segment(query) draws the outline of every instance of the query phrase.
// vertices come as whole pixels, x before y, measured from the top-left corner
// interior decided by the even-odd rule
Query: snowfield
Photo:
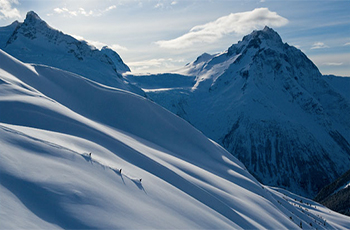
[[[48,66],[23,63],[0,50],[0,203],[0,229],[7,229],[162,229],[298,229],[301,224],[304,229],[350,229],[350,218],[334,212],[314,202],[277,189],[273,189],[260,184],[235,157],[180,118],[147,99],[132,93],[102,85],[75,74]]]

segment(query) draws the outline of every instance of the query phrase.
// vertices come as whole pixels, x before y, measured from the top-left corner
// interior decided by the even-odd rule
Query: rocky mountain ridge
[[[27,14],[23,24],[17,21],[6,27],[0,27],[0,48],[24,62],[48,65],[75,73],[83,76],[100,83],[114,87],[127,90],[141,95],[145,95],[142,90],[132,85],[123,78],[121,74],[130,70],[128,66],[124,63],[118,54],[108,47],[104,47],[100,50],[93,46],[82,40],[78,40],[73,37],[51,27],[34,12],[30,10]]]

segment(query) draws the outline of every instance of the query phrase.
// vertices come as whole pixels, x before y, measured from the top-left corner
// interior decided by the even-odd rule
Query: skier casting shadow
[[[86,161],[91,163],[92,164],[93,164],[92,159],[92,153],[91,152],[87,154],[83,154],[82,156]]]

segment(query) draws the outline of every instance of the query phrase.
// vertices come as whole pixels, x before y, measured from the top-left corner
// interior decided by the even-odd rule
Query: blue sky
[[[134,72],[164,72],[179,68],[196,59],[200,54],[207,52],[212,54],[224,51],[254,29],[262,29],[266,23],[282,36],[283,41],[300,49],[315,63],[323,74],[333,74],[350,77],[350,0],[304,1],[289,0],[281,1],[262,0],[250,1],[216,0],[126,0],[48,0],[0,0],[0,26],[9,25],[13,20],[23,21],[27,11],[33,10],[51,26],[64,32],[86,40],[99,48],[104,45],[108,45],[117,51]]]

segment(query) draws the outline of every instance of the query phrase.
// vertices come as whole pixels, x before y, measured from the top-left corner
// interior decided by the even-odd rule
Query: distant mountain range
[[[166,74],[144,75],[122,74],[130,70],[118,54],[107,47],[98,50],[84,41],[80,41],[51,27],[34,12],[29,11],[23,23],[15,22],[8,26],[0,28],[0,48],[24,62],[47,65],[75,73],[100,83],[146,96],[186,120],[201,131],[207,136],[220,144],[245,164],[248,170],[262,183],[285,188],[295,193],[312,198],[326,185],[330,183],[344,173],[350,164],[350,97],[349,93],[350,79],[333,76],[322,76],[318,69],[300,50],[283,42],[280,36],[273,29],[266,27],[262,30],[251,33],[222,53],[213,55],[205,53],[178,71]]]
[[[304,196],[313,197],[326,185],[330,183],[347,170],[350,163],[350,102],[349,97],[350,79],[331,76],[323,76],[312,62],[298,49],[283,42],[279,35],[271,28],[266,27],[262,30],[253,32],[223,53],[212,55],[204,53],[193,62],[172,74],[165,74],[138,76],[127,76],[129,80],[143,88],[151,99],[185,119],[208,136],[219,143],[246,165],[249,171],[264,184],[281,187]]]

